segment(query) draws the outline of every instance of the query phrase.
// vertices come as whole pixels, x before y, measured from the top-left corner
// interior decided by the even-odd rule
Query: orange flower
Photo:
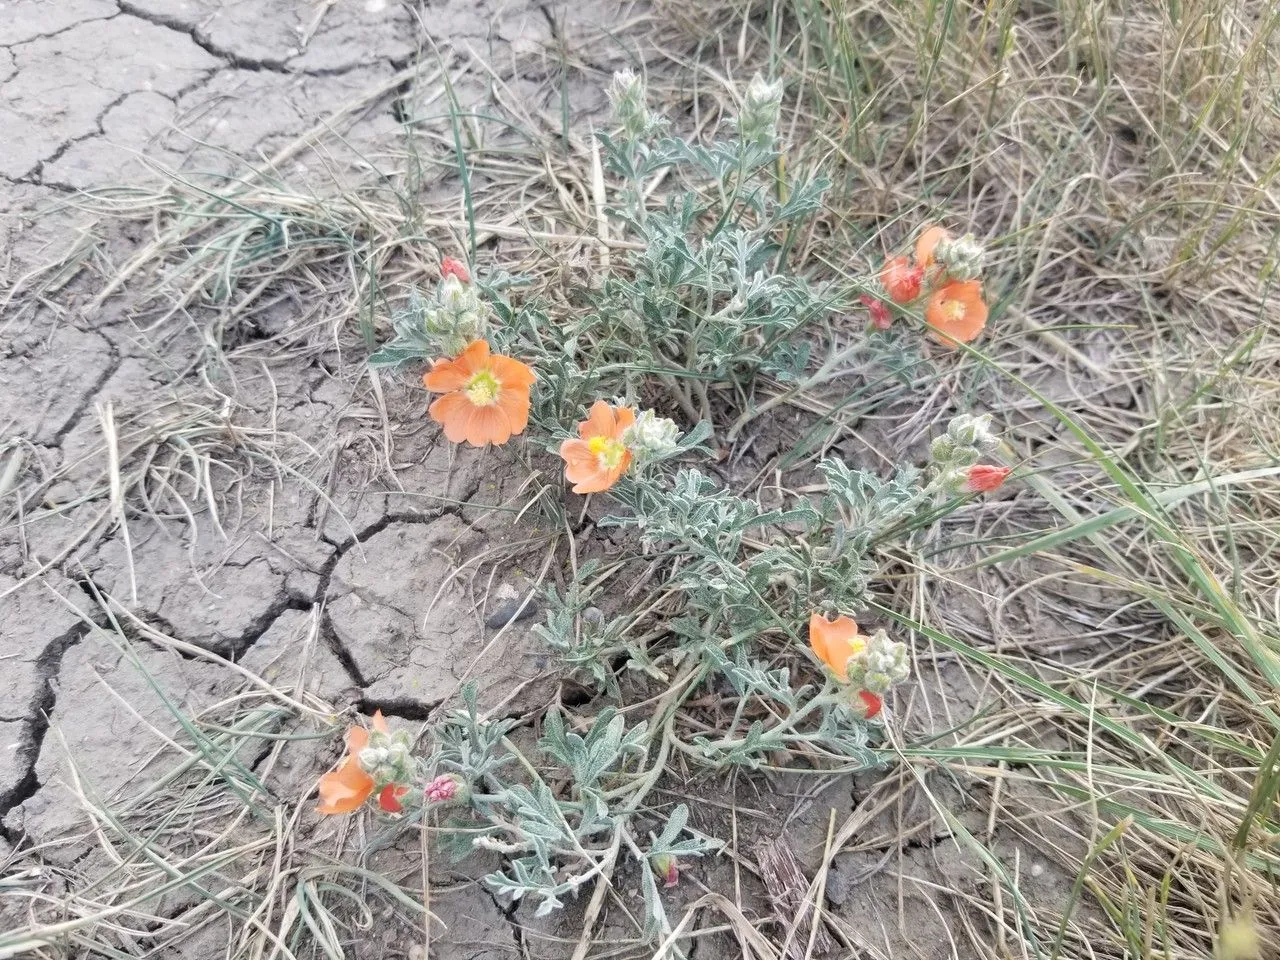
[[[320,802],[316,812],[326,815],[351,813],[360,808],[375,791],[375,783],[372,777],[362,769],[358,760],[359,754],[368,744],[369,734],[363,727],[357,726],[349,730],[346,737],[347,755],[339,768],[323,775],[320,779],[318,786]],[[379,710],[373,717],[374,728],[381,732],[387,732],[387,725]]]
[[[951,281],[938,288],[930,297],[925,310],[925,320],[935,331],[940,342],[954,344],[955,340],[966,344],[976,338],[984,328],[988,315],[988,309],[983,299],[980,282],[976,280]]]
[[[866,638],[859,634],[857,624],[850,617],[842,616],[833,621],[829,621],[819,614],[813,613],[809,625],[809,639],[811,647],[817,655],[832,671],[840,682],[846,682],[848,678],[848,662],[866,649]]]
[[[915,250],[916,265],[926,271],[935,264],[934,252],[939,242],[950,237],[949,233],[943,228],[936,225],[926,227],[917,240]]]
[[[443,425],[446,437],[453,443],[466,442],[475,448],[490,443],[498,445],[523,432],[527,425],[530,403],[529,392],[535,378],[533,371],[525,364],[508,357],[490,354],[486,340],[475,340],[455,359],[438,359],[423,379],[428,390],[445,394],[431,404],[429,412],[432,419]]]
[[[900,304],[906,304],[916,299],[920,294],[924,271],[921,267],[911,265],[906,257],[899,256],[890,258],[886,261],[880,277],[881,283],[885,290],[893,301]]]
[[[565,472],[566,479],[573,483],[573,492],[581,494],[601,492],[613,486],[630,465],[632,455],[621,439],[624,430],[635,422],[635,412],[628,407],[615,408],[599,399],[591,408],[588,419],[578,424],[579,439],[566,439],[561,445],[560,454],[566,463]]]

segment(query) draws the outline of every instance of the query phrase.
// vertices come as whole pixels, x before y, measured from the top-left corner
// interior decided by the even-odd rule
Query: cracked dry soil
[[[204,348],[200,323],[156,325],[123,294],[89,307],[111,273],[85,270],[57,290],[58,302],[14,301],[0,321],[0,869],[38,897],[0,896],[0,931],[46,920],[40,909],[111,873],[115,862],[90,831],[90,807],[118,803],[163,771],[176,710],[193,716],[239,694],[250,675],[332,709],[381,710],[406,722],[425,721],[470,678],[479,682],[481,704],[511,716],[558,695],[556,675],[524,619],[498,631],[484,625],[496,586],[527,592],[545,553],[548,532],[512,518],[528,497],[510,451],[451,450],[425,418],[426,396],[412,383],[390,383],[371,393],[361,364],[330,342],[300,357],[262,343],[227,351],[216,377],[197,374],[190,360]],[[261,159],[372,89],[381,93],[342,117],[323,150],[296,155],[289,176],[322,184],[370,172],[363,157],[402,133],[399,75],[427,49],[452,64],[486,61],[520,92],[520,67],[551,47],[617,29],[635,10],[608,0],[556,9],[530,0],[320,0],[4,0],[0,8],[0,288],[7,291],[75,243],[83,222],[69,201],[79,190],[158,182],[157,167],[217,175]],[[941,839],[948,833],[922,801],[919,830],[904,848],[887,816],[870,822],[856,849],[838,855],[827,888],[828,907],[868,931],[869,956],[912,940],[921,956],[945,956],[949,936],[932,887],[981,884],[981,866]],[[580,933],[581,903],[548,920],[497,902],[477,879],[496,864],[432,864],[433,958],[569,957]],[[776,837],[778,822],[810,876],[820,860],[831,811],[847,816],[869,795],[866,782],[844,776],[815,796],[798,782],[751,794],[754,821],[742,823],[743,836]],[[312,721],[312,737],[255,764],[274,796],[292,804],[338,756],[339,744]],[[133,937],[157,956],[210,957],[227,950],[226,927],[206,922],[189,935],[161,937],[158,919],[153,939]],[[417,931],[385,916],[352,951],[358,957],[408,956]],[[743,881],[733,863],[719,858],[692,868],[697,885],[730,895]],[[407,884],[421,868],[415,844],[379,851],[379,870]],[[179,892],[151,906],[162,921],[183,917],[201,905]],[[696,940],[698,957],[739,955],[727,932]],[[151,237],[136,227],[109,238],[116,263]],[[607,910],[599,927],[600,949],[635,932]],[[702,891],[689,882],[671,895],[674,917]],[[768,903],[758,888],[744,894],[756,917],[768,917]],[[622,900],[639,894],[636,876],[615,880]],[[594,68],[618,57],[616,36],[597,60],[581,57]],[[597,75],[582,90],[591,109],[601,106]],[[713,784],[705,810],[724,805]],[[99,626],[129,637],[127,650]],[[898,848],[897,873],[883,868]]]

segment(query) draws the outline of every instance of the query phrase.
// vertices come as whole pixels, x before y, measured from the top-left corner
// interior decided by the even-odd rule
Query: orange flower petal
[[[472,374],[485,367],[490,357],[490,347],[486,340],[480,339],[471,342],[454,361],[461,366],[465,373]]]
[[[915,258],[917,266],[927,269],[935,264],[934,253],[939,242],[949,237],[948,231],[937,225],[932,225],[925,228],[917,240],[915,248]]]
[[[424,386],[432,392],[443,393],[459,390],[465,385],[470,375],[456,361],[447,359],[438,359],[433,362],[433,368],[423,375]]]
[[[578,428],[579,435],[583,440],[598,436],[611,437],[617,437],[616,424],[613,408],[606,402],[602,400],[597,400],[590,409],[588,419],[579,423]]]
[[[489,367],[504,388],[522,388],[526,390],[536,381],[536,375],[530,367],[522,362],[511,358],[499,355],[491,355],[489,359]]]
[[[504,410],[496,404],[479,407],[471,407],[467,420],[465,438],[468,444],[477,447],[490,443],[497,445],[505,443],[511,436],[511,428],[510,419]]]
[[[506,412],[510,425],[510,434],[517,435],[523,433],[527,426],[530,409],[530,398],[527,390],[515,389],[503,389],[499,395],[498,404]]]
[[[611,476],[612,471],[606,471],[597,469],[586,475],[572,487],[573,492],[581,495],[603,492],[609,489],[617,480],[617,475]]]
[[[353,755],[358,753],[368,745],[369,735],[367,730],[360,726],[355,726],[348,730],[346,737],[346,742],[348,753]]]
[[[982,296],[981,285],[978,280],[948,282],[940,287],[931,295],[925,310],[925,320],[939,336],[934,338],[943,343],[954,346],[954,341],[968,343],[977,337],[985,326],[988,316],[988,308]]]
[[[433,402],[429,408],[429,414],[433,420],[442,425],[447,439],[453,443],[461,443],[465,440],[470,411],[474,408],[464,393],[459,391],[445,394]]]
[[[359,766],[358,755],[368,744],[368,732],[362,727],[353,727],[348,731],[346,739],[348,754],[339,768],[323,775],[318,784],[320,803],[317,807],[317,812],[326,815],[350,813],[360,808],[374,791],[374,780]]]
[[[809,628],[810,644],[815,653],[836,675],[838,679],[844,679],[847,673],[848,660],[862,648],[856,622],[844,615],[830,622],[816,612],[811,617]]]
[[[372,719],[373,726],[376,731],[384,734],[389,733],[389,728],[383,715],[380,709],[377,709]],[[367,743],[367,733],[365,737]]]

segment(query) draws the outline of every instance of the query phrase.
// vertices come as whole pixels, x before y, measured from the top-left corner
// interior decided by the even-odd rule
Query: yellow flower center
[[[610,470],[615,469],[621,464],[626,453],[626,447],[619,439],[600,436],[596,436],[588,439],[588,447],[590,451],[596,458],[602,469]]]
[[[487,406],[496,403],[501,389],[501,384],[493,373],[486,368],[473,375],[464,388],[464,392],[471,403],[476,406]]]
[[[945,300],[942,305],[942,310],[946,319],[951,322],[958,322],[964,319],[966,312],[964,304],[958,300]]]

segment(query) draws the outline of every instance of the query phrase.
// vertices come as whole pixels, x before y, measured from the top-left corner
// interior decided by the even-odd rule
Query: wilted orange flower
[[[924,271],[921,267],[911,265],[906,257],[898,256],[887,259],[885,263],[880,278],[883,287],[893,301],[900,304],[906,304],[916,299],[920,294]]]
[[[573,483],[573,492],[581,494],[601,492],[613,486],[630,465],[632,456],[622,440],[623,431],[635,422],[635,411],[625,407],[615,408],[602,400],[597,400],[591,408],[588,419],[578,424],[579,439],[566,439],[561,445],[560,454],[566,463],[565,471],[566,479]]]
[[[438,359],[423,379],[428,390],[445,394],[430,404],[429,413],[433,420],[443,425],[446,437],[453,443],[466,442],[475,448],[490,443],[500,445],[526,429],[530,405],[530,388],[536,379],[532,370],[522,362],[501,355],[491,355],[487,340],[475,340],[455,359]]]
[[[813,613],[809,625],[809,639],[811,647],[817,655],[832,671],[840,682],[846,682],[848,678],[848,662],[866,649],[866,638],[859,634],[857,623],[847,616],[841,616],[831,622],[818,613]]]
[[[943,227],[932,225],[925,228],[917,240],[915,248],[915,257],[916,265],[926,271],[935,264],[934,252],[939,242],[950,237],[949,233]]]
[[[980,493],[993,491],[1001,487],[1011,473],[1011,468],[1002,466],[983,464],[975,464],[967,469],[965,476],[965,489],[969,492]]]
[[[362,769],[358,760],[359,754],[368,745],[369,733],[363,727],[356,726],[347,731],[347,755],[338,769],[324,774],[320,779],[318,786],[320,802],[316,812],[326,815],[351,813],[360,808],[374,792],[375,783],[372,777]],[[376,731],[387,733],[387,726],[380,710],[372,718]]]
[[[980,281],[975,280],[947,282],[932,293],[925,309],[925,320],[940,335],[936,338],[945,343],[957,341],[966,343],[976,338],[984,328],[988,315],[988,309],[983,298]]]

